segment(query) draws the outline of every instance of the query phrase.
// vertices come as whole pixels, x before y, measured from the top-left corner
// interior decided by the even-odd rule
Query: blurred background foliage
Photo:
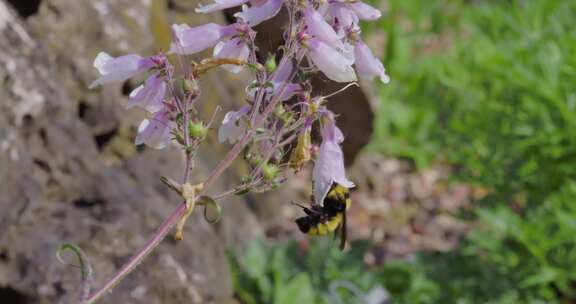
[[[440,161],[454,168],[450,179],[486,189],[488,194],[458,215],[470,224],[471,229],[455,250],[444,252],[421,252],[397,260],[387,259],[377,265],[367,266],[364,257],[370,250],[370,241],[355,241],[347,252],[341,254],[330,240],[317,240],[305,251],[295,242],[264,246],[257,241],[242,255],[229,253],[230,264],[235,276],[235,289],[239,299],[247,303],[359,303],[361,295],[355,294],[354,287],[366,294],[383,285],[389,294],[391,303],[574,303],[576,299],[576,96],[576,0],[461,1],[451,0],[422,1],[418,0],[390,0],[379,5],[385,13],[379,22],[363,29],[369,35],[385,35],[381,47],[391,83],[377,88],[379,99],[375,136],[367,151],[410,160],[420,171]],[[353,288],[334,288],[334,282],[352,282]]]

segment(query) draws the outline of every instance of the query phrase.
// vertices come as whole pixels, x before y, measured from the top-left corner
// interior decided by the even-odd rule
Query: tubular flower
[[[366,20],[371,21],[379,19],[381,16],[381,12],[377,9],[361,1],[346,2],[336,1],[329,1],[329,3],[321,7],[325,12],[332,24],[337,30],[346,29],[359,30],[359,20]]]
[[[379,77],[382,83],[387,84],[390,80],[389,76],[385,74],[385,69],[381,61],[373,55],[372,51],[368,47],[362,40],[358,40],[355,45],[355,58],[356,56],[355,66],[359,76],[366,79],[371,80],[375,77]]]
[[[336,33],[334,29],[327,23],[322,15],[317,11],[310,6],[308,6],[305,12],[304,16],[307,28],[307,33],[330,46],[330,47],[342,50],[345,48],[341,40],[343,38]]]
[[[215,47],[213,52],[213,56],[219,58],[235,58],[240,59],[245,61],[248,57],[250,52],[249,48],[243,40],[237,37],[225,42],[219,42]],[[244,66],[226,64],[222,66],[222,67],[231,72],[236,73],[240,72]]]
[[[281,8],[283,4],[283,0],[267,0],[266,2],[260,5],[254,5],[254,4],[250,7],[244,5],[241,12],[236,13],[234,16],[243,20],[247,24],[251,26],[256,26],[262,22],[272,18],[277,15]]]
[[[145,144],[151,148],[160,149],[164,148],[170,141],[171,137],[171,132],[174,127],[174,122],[170,119],[169,114],[165,111],[159,111],[150,119],[146,119],[142,121],[138,129],[138,133],[135,139],[135,144],[138,145]]]
[[[141,85],[135,89],[130,93],[127,107],[130,108],[134,106],[140,107],[152,113],[160,111],[163,107],[163,102],[166,92],[166,83],[159,77],[159,73],[155,73],[146,80],[145,84]]]
[[[358,1],[348,4],[350,8],[354,11],[361,20],[366,20],[371,21],[379,19],[381,16],[381,12],[377,9],[361,1]]]
[[[248,106],[244,106],[238,111],[231,111],[226,114],[218,131],[218,136],[219,142],[223,143],[227,141],[231,144],[235,142],[243,135],[246,130],[246,123],[243,118],[248,112],[250,108]]]
[[[272,80],[273,90],[272,94],[278,94],[283,86],[287,81],[289,77],[293,70],[293,65],[289,62],[285,62],[279,66],[277,71]],[[301,85],[294,83],[287,83],[284,92],[280,98],[281,101],[285,101],[293,97],[297,92],[301,90]]]
[[[354,61],[347,57],[337,50],[329,46],[325,43],[315,38],[313,38],[308,41],[308,49],[309,47],[308,55],[316,67],[320,70],[330,79],[337,82],[349,82],[356,81],[357,78],[352,65]]]
[[[280,93],[281,89],[285,86],[282,96],[278,97],[281,101],[285,101],[293,97],[297,93],[302,90],[300,84],[294,83],[286,83],[291,75],[294,69],[293,63],[288,61],[284,61],[279,65],[275,71],[275,73],[270,82],[271,86],[266,86],[266,94],[273,96]],[[248,96],[253,100],[254,100],[258,87],[257,85],[253,85],[248,87],[246,91]],[[257,84],[257,82],[253,82],[253,84]]]
[[[193,54],[214,46],[222,39],[236,34],[235,24],[224,26],[213,23],[209,23],[195,27],[189,27],[188,25],[184,24],[177,25],[177,24],[172,25],[172,30],[176,40],[171,45],[170,52],[178,54]]]
[[[321,204],[333,183],[337,183],[342,186],[348,188],[354,187],[354,183],[346,178],[343,153],[340,146],[344,139],[343,134],[335,124],[335,122],[331,119],[322,131],[322,141],[319,153],[313,171],[314,195],[317,204]]]
[[[132,54],[117,57],[113,57],[104,52],[100,52],[95,59],[94,66],[99,72],[102,75],[90,85],[90,89],[99,85],[113,82],[126,80],[134,76],[139,73],[154,67],[156,64],[154,57],[141,57],[140,55]]]
[[[358,26],[359,19],[357,14],[348,6],[344,4],[340,3],[333,3],[327,6],[327,14],[330,18],[336,27],[343,29],[356,29]]]

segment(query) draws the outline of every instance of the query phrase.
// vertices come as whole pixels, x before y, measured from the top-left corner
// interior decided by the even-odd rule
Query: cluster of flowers
[[[173,41],[168,53],[179,58],[213,48],[213,56],[197,64],[175,66],[164,52],[147,58],[133,54],[116,57],[101,52],[93,63],[101,75],[91,86],[126,80],[140,73],[149,73],[147,80],[129,94],[128,107],[138,106],[150,113],[149,117],[140,124],[135,142],[159,149],[172,142],[180,144],[190,158],[206,135],[212,122],[203,122],[194,109],[194,102],[201,92],[196,80],[208,69],[219,66],[234,73],[248,67],[254,76],[254,81],[246,90],[246,103],[238,111],[228,111],[218,129],[219,142],[235,144],[227,157],[243,156],[253,168],[252,173],[235,190],[268,189],[283,180],[283,174],[291,169],[298,170],[306,162],[314,159],[313,181],[315,199],[319,204],[324,198],[333,182],[351,188],[353,184],[346,176],[341,146],[344,138],[335,121],[335,115],[324,106],[330,96],[312,96],[312,88],[309,79],[312,71],[319,71],[335,82],[356,82],[357,76],[369,80],[376,78],[387,84],[389,79],[382,64],[360,38],[359,20],[377,20],[382,15],[378,9],[357,0],[217,0],[215,3],[199,7],[196,12],[208,13],[242,5],[242,11],[235,14],[236,23],[228,25],[210,23],[195,27],[182,24],[172,26]],[[257,49],[254,42],[256,34],[252,27],[277,15],[284,6],[288,13],[288,23],[284,34],[285,42],[281,49],[282,55],[278,61],[272,56],[264,62],[258,62]],[[312,143],[312,128],[319,128],[322,139],[319,146]],[[190,62],[185,59],[177,62]]]

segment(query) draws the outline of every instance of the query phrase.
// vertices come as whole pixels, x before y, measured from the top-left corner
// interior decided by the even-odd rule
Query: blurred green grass
[[[489,189],[490,193],[465,216],[477,224],[458,249],[448,253],[421,253],[407,261],[388,261],[378,269],[366,271],[361,258],[369,246],[361,246],[346,255],[331,253],[315,261],[317,243],[307,255],[294,253],[294,243],[262,249],[262,253],[283,256],[278,264],[261,272],[251,272],[252,264],[232,254],[233,274],[244,279],[235,281],[236,292],[248,303],[292,303],[292,298],[279,295],[284,288],[294,288],[311,303],[330,303],[329,282],[348,279],[365,292],[381,283],[391,293],[392,303],[574,303],[576,299],[576,43],[576,0],[463,1],[451,0],[422,1],[416,0],[391,0],[386,3],[388,10],[379,23],[363,28],[368,34],[385,35],[385,65],[392,80],[389,85],[379,87],[380,105],[377,113],[376,132],[369,150],[412,160],[418,168],[424,168],[435,162],[447,162],[456,169],[453,179]],[[344,303],[358,303],[350,293],[341,292]]]

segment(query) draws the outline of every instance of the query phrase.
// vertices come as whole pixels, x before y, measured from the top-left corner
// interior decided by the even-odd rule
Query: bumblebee
[[[311,204],[310,208],[300,206],[307,215],[294,220],[300,231],[309,235],[320,236],[325,235],[331,232],[336,231],[337,236],[337,229],[340,229],[340,249],[343,250],[346,243],[346,210],[350,207],[351,201],[348,189],[334,182],[321,205],[315,204]]]

